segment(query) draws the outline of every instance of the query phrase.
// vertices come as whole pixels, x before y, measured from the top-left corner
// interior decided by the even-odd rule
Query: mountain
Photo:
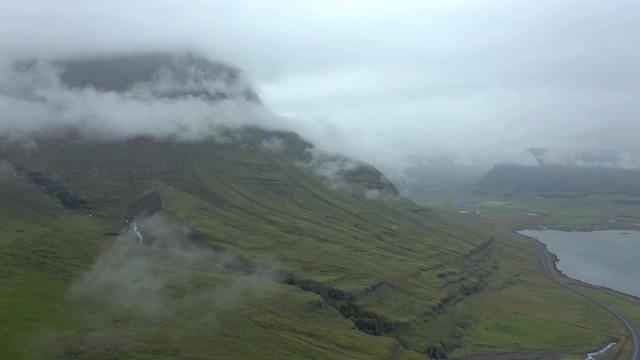
[[[583,350],[611,339],[616,320],[592,316],[593,305],[559,288],[542,275],[529,240],[492,225],[421,207],[401,197],[394,185],[370,165],[338,155],[325,154],[294,133],[222,122],[197,138],[162,137],[154,133],[103,137],[66,127],[59,131],[10,134],[0,137],[0,277],[0,357],[15,359],[63,358],[262,359],[266,358],[399,359],[443,358],[479,354],[492,358],[537,357]],[[149,56],[65,61],[59,75],[68,86],[149,101],[170,102],[197,97],[206,102],[236,101],[239,107],[255,101],[237,93],[239,83],[218,89],[224,98],[203,85],[196,92],[149,88],[142,94],[138,84],[156,84],[160,58]],[[218,66],[190,58],[199,73]],[[550,322],[559,337],[548,336]],[[183,125],[192,121],[185,111]],[[50,101],[36,96],[33,103]],[[37,71],[23,66],[18,71]]]
[[[480,180],[475,184],[475,188],[497,190],[512,190],[530,192],[545,193],[598,194],[640,195],[640,190],[637,185],[640,181],[640,170],[624,169],[604,167],[588,167],[561,165],[547,165],[535,167],[530,166],[496,165]]]

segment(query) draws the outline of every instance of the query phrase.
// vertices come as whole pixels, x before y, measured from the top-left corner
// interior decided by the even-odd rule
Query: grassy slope
[[[490,222],[499,227],[513,229],[519,229],[543,225],[549,228],[569,230],[577,228],[584,230],[591,230],[613,228],[623,228],[636,229],[637,227],[623,224],[627,223],[640,223],[640,208],[635,197],[612,195],[585,195],[565,197],[542,197],[534,194],[511,191],[474,191],[460,197],[464,200],[463,207],[477,209],[480,214],[468,214],[464,216],[483,222]],[[639,327],[637,306],[638,301],[624,295],[615,298],[596,291],[594,296],[612,305],[630,318]],[[614,350],[618,357],[623,359],[630,350],[630,344],[622,331],[622,340]],[[611,316],[603,312],[596,306],[592,315],[597,321],[610,320]],[[441,199],[442,209],[449,209],[454,202],[455,196],[450,194],[448,199]],[[581,288],[580,282],[568,278],[557,272],[556,276]],[[613,224],[603,218],[614,219],[618,222]],[[537,321],[526,321],[527,327]],[[532,212],[540,216],[531,216]],[[606,328],[603,322],[600,328]],[[616,337],[612,331],[612,339]],[[531,293],[527,298],[532,299]]]
[[[330,187],[280,155],[262,151],[259,143],[273,135],[249,132],[242,140],[204,144],[173,144],[141,140],[114,145],[61,142],[42,146],[47,152],[5,154],[15,165],[49,174],[89,201],[94,218],[60,207],[51,197],[19,176],[5,180],[2,193],[2,255],[8,280],[2,284],[2,357],[99,356],[130,358],[265,358],[421,358],[420,353],[462,355],[490,347],[523,350],[594,346],[625,332],[611,318],[596,316],[594,306],[563,291],[541,276],[533,250],[526,240],[512,237],[507,231],[470,220],[453,220],[404,200],[372,200]],[[153,189],[161,195],[166,215],[189,224],[193,231],[192,242],[202,252],[135,246],[112,235],[128,227],[123,221],[129,202]],[[163,279],[161,284],[143,282],[130,294],[128,285],[113,281],[94,288],[82,280],[90,273],[102,282],[99,266],[114,253],[125,257],[123,263],[107,263],[106,271],[141,263],[152,279]],[[226,268],[202,255],[212,248],[263,267],[279,276],[246,275],[242,269]],[[294,148],[300,141],[290,135],[280,135]],[[80,283],[94,290],[77,295]],[[362,331],[355,331],[353,320]]]
[[[3,280],[1,302],[0,352],[3,358],[95,357],[120,358],[263,358],[270,355],[279,358],[392,358],[414,358],[412,354],[394,347],[393,339],[369,336],[352,329],[352,323],[344,319],[335,309],[321,305],[321,300],[317,295],[263,279],[258,286],[243,286],[243,277],[223,270],[209,262],[195,259],[187,262],[162,261],[162,255],[157,258],[163,273],[174,272],[162,292],[144,294],[155,297],[168,297],[170,306],[158,312],[147,312],[140,309],[106,303],[98,296],[87,299],[70,295],[69,286],[78,282],[77,278],[90,269],[96,257],[112,248],[114,237],[107,235],[117,227],[79,214],[69,214],[38,189],[19,180],[2,189],[23,189],[18,196],[42,203],[39,213],[30,213],[29,209],[15,213],[13,193],[3,192],[1,214]],[[144,257],[153,256],[157,249],[137,247]]]

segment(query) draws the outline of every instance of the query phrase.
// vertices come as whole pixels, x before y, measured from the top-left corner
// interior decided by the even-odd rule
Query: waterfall
[[[137,237],[137,242],[140,244],[144,245],[144,241],[143,236],[141,232],[138,227],[137,221],[133,221],[130,225],[133,229]]]

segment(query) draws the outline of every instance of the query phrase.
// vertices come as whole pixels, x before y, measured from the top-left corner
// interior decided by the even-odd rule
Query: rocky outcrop
[[[26,177],[28,181],[36,185],[42,186],[45,191],[50,195],[57,198],[64,207],[68,209],[76,209],[85,208],[88,204],[88,202],[71,191],[66,185],[47,176],[39,172],[29,171],[25,171],[21,174]]]
[[[305,291],[309,291],[317,294],[322,297],[327,304],[333,307],[337,310],[347,319],[353,321],[355,328],[368,334],[381,336],[407,324],[406,322],[394,321],[390,320],[379,314],[366,310],[358,304],[357,298],[376,290],[385,283],[379,282],[356,292],[350,292],[328,286],[316,281],[308,279],[297,279],[291,274],[286,274],[283,281],[287,284],[296,286]]]
[[[150,216],[162,210],[162,199],[160,193],[157,191],[153,191],[149,193],[142,196],[134,201],[129,205],[127,213],[124,217],[128,220],[132,220],[141,215]]]

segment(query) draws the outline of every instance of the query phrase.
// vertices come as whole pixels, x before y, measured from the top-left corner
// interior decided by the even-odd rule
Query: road
[[[546,259],[546,252],[544,246],[536,239],[530,238],[535,247],[538,251],[538,257],[542,268],[546,276],[559,285],[567,289],[596,303],[604,308],[618,318],[624,325],[626,327],[632,341],[632,351],[628,360],[640,360],[640,344],[638,332],[630,321],[615,309],[591,296],[572,287],[560,281],[550,272]],[[480,214],[480,210],[462,207],[463,200],[459,199],[455,200],[454,209],[470,211]],[[640,226],[640,224],[634,223],[623,223],[612,219],[602,218],[601,219],[614,223],[627,225]],[[583,216],[575,216],[579,218]]]
[[[637,330],[634,327],[629,320],[616,310],[610,306],[589,295],[574,288],[558,280],[550,271],[546,259],[546,253],[542,244],[535,239],[531,238],[531,240],[538,251],[538,257],[542,268],[547,277],[559,285],[600,305],[619,319],[626,327],[632,341],[632,351],[628,360],[640,360],[639,338]]]

